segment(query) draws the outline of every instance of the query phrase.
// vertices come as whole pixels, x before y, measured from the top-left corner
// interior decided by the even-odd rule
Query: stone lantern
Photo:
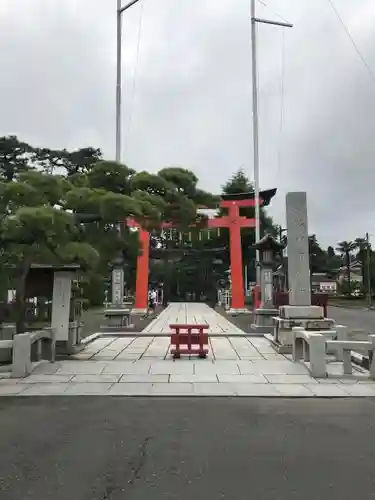
[[[261,281],[260,285],[261,289],[261,307],[255,310],[255,320],[252,326],[253,329],[260,333],[269,333],[273,331],[273,317],[278,315],[278,311],[274,304],[273,297],[273,271],[280,261],[280,255],[285,246],[279,242],[271,235],[267,234],[258,242],[253,247],[260,252],[260,261],[258,264],[261,269]]]

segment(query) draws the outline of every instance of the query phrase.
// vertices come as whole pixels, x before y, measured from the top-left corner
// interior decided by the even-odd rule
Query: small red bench
[[[194,324],[170,324],[169,327],[173,332],[171,335],[171,345],[176,347],[170,350],[174,358],[180,358],[181,354],[192,355],[197,355],[201,358],[206,358],[208,351],[208,333],[203,332],[209,329],[209,325],[205,324],[204,325]],[[180,347],[184,345],[184,349]]]

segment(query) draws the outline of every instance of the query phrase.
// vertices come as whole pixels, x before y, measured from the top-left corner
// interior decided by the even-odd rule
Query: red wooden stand
[[[181,354],[192,355],[196,354],[201,358],[206,358],[209,350],[204,346],[208,346],[208,334],[203,331],[209,329],[209,325],[205,324],[204,325],[178,324],[172,324],[168,326],[174,331],[171,335],[171,345],[176,347],[170,351],[174,358],[180,358]],[[182,349],[181,350],[180,345],[187,346]]]

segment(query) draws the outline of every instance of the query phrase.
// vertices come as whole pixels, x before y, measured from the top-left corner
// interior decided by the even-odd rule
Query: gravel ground
[[[249,314],[241,314],[233,316],[227,313],[224,308],[216,307],[214,310],[224,317],[230,322],[234,324],[237,327],[241,329],[246,333],[252,333],[251,326],[253,322],[253,314],[249,309]]]
[[[101,326],[105,324],[105,319],[103,314],[104,308],[98,308],[96,309],[91,309],[83,313],[82,318],[83,323],[84,321],[83,333],[82,337],[84,338],[90,335],[101,331]],[[141,315],[132,315],[131,322],[135,327],[129,328],[125,328],[120,331],[130,332],[140,332],[147,327],[150,322],[153,321],[162,310],[162,308],[157,308],[156,314],[145,317]]]

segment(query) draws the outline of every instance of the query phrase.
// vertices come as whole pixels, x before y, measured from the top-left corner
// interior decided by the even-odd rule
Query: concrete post
[[[30,373],[32,369],[31,354],[31,338],[29,333],[15,335],[13,342],[13,348],[12,371],[12,377],[17,378],[22,378],[26,376]]]
[[[326,365],[326,352],[325,339],[324,335],[315,333],[309,333],[309,340],[310,362],[310,367],[311,375],[316,378],[324,378],[327,376]]]
[[[292,349],[293,362],[297,362],[301,360],[303,356],[303,339],[299,338],[298,337],[298,333],[305,330],[304,329],[303,327],[294,327],[292,330],[293,340]]]
[[[371,341],[372,342],[373,350],[371,354],[370,355],[370,365],[369,369],[370,373],[370,378],[375,379],[375,335],[369,335],[369,341]],[[371,355],[372,353],[372,357]]]

